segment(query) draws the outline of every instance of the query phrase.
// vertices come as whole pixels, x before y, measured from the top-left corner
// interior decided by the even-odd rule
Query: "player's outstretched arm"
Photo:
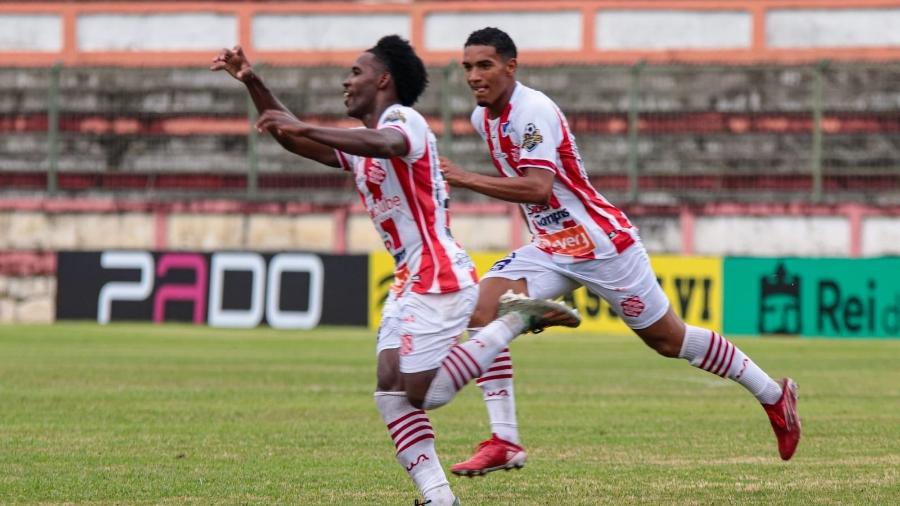
[[[498,177],[485,175],[467,171],[445,157],[440,157],[441,169],[445,179],[451,186],[466,188],[492,197],[511,202],[520,203],[547,204],[551,198],[554,174],[547,170],[535,167],[528,168],[523,177]]]
[[[405,136],[397,130],[392,128],[371,129],[367,128],[356,128],[352,129],[324,127],[301,121],[289,113],[282,111],[268,110],[263,113],[256,124],[259,131],[268,131],[276,135],[284,136],[290,139],[306,139],[322,144],[349,154],[366,157],[387,158],[406,155],[409,150]]]
[[[277,98],[254,71],[248,59],[240,46],[236,46],[231,49],[224,48],[213,60],[210,70],[215,71],[225,71],[233,77],[245,85],[259,113],[263,114],[267,111],[279,111],[288,115],[293,116],[290,112]],[[332,148],[306,138],[291,138],[274,132],[270,132],[278,143],[289,151],[304,157],[309,158],[334,167],[340,167],[337,157]]]
[[[271,109],[287,111],[289,110],[274,96],[262,80],[255,72],[248,58],[243,52],[242,47],[238,45],[230,49],[224,48],[213,60],[210,70],[215,71],[225,71],[246,86],[259,113]]]

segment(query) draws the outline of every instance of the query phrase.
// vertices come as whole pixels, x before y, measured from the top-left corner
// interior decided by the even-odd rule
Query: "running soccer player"
[[[428,84],[425,67],[408,42],[394,35],[381,38],[375,46],[359,54],[342,86],[348,115],[361,121],[365,128],[329,128],[302,122],[277,100],[253,69],[240,47],[224,50],[214,59],[210,70],[225,70],[245,85],[261,115],[256,125],[261,132],[268,132],[288,151],[352,173],[361,198],[395,265],[395,281],[384,306],[376,343],[377,373],[376,404],[396,448],[396,458],[424,496],[424,502],[436,506],[460,504],[451,490],[436,453],[433,430],[425,411],[446,404],[453,396],[444,394],[444,378],[450,373],[456,390],[486,369],[515,336],[526,330],[558,324],[575,326],[580,322],[577,313],[563,305],[549,301],[535,301],[523,296],[506,296],[499,306],[503,316],[482,331],[480,340],[457,344],[478,298],[477,274],[468,254],[449,234],[448,187],[440,171],[435,139],[424,118],[412,107]]]
[[[565,116],[549,97],[516,81],[517,55],[516,45],[504,31],[489,27],[471,33],[464,45],[463,65],[467,82],[478,104],[471,116],[472,126],[484,139],[499,177],[467,172],[449,160],[441,159],[445,179],[453,186],[467,188],[492,197],[520,204],[533,236],[532,243],[518,249],[496,263],[480,283],[480,296],[470,324],[470,336],[495,319],[498,296],[510,290],[538,299],[558,297],[582,286],[607,301],[623,320],[645,343],[663,356],[688,360],[691,365],[742,384],[762,405],[775,432],[781,459],[790,460],[800,439],[800,421],[797,411],[797,386],[791,378],[774,381],[734,344],[712,330],[688,325],[675,314],[657,280],[637,231],[623,212],[606,200],[590,183]],[[453,473],[470,476],[524,465],[526,454],[518,439],[511,361],[507,350],[478,381],[487,403],[493,436],[480,444],[471,459],[450,467]]]

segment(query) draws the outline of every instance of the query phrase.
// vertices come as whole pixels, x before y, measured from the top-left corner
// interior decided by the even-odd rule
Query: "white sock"
[[[424,400],[424,409],[433,409],[444,405],[450,401],[462,387],[472,379],[480,376],[515,337],[525,330],[526,326],[521,316],[515,312],[510,312],[494,321],[482,329],[477,336],[452,347],[431,383]]]
[[[502,439],[520,445],[518,431],[513,384],[513,369],[509,349],[505,348],[495,359],[488,369],[476,381],[477,385],[481,388],[488,414],[493,434]],[[470,329],[470,338],[478,334]]]
[[[686,331],[679,357],[687,359],[694,366],[705,370],[714,374],[734,380],[743,386],[749,391],[763,404],[774,404],[780,399],[782,392],[780,385],[771,378],[737,347],[720,335],[710,330],[692,326],[686,324]]]
[[[425,412],[410,405],[405,392],[374,392],[375,402],[397,450],[396,455],[397,461],[407,472],[426,500],[431,499],[434,505],[452,504],[453,495],[449,487],[449,483],[442,468],[435,450],[433,429]]]

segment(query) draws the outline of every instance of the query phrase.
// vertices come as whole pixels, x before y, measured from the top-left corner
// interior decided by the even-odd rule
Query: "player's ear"
[[[385,89],[393,84],[392,76],[389,72],[385,71],[381,75],[378,82],[378,89]]]
[[[510,75],[512,75],[516,72],[517,68],[517,58],[513,57],[508,60],[507,61],[505,65],[507,73]]]

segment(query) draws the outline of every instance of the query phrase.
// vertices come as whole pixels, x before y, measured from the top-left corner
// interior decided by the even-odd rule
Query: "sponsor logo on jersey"
[[[462,252],[459,252],[455,254],[454,262],[457,267],[467,269],[473,269],[474,265],[470,257],[466,253]]]
[[[394,122],[401,122],[406,123],[406,117],[400,109],[396,109],[390,113],[386,116],[384,121],[385,123]]]
[[[368,209],[371,218],[375,219],[402,206],[402,201],[399,196],[395,195],[396,196],[391,196],[381,199],[373,199],[372,205]]]
[[[543,138],[540,131],[534,123],[528,123],[525,128],[525,129],[521,144],[524,149],[529,152],[533,151],[537,146],[543,142]]]
[[[550,253],[559,254],[569,256],[590,256],[596,247],[583,225],[577,226],[568,228],[552,233],[539,235],[537,238],[537,247]]]
[[[570,213],[565,209],[560,209],[544,216],[537,217],[539,216],[534,217],[535,224],[541,227],[545,227],[552,224],[558,224],[565,219],[570,217]]]
[[[552,208],[547,205],[529,204],[525,206],[529,214],[535,214],[544,212]]]

